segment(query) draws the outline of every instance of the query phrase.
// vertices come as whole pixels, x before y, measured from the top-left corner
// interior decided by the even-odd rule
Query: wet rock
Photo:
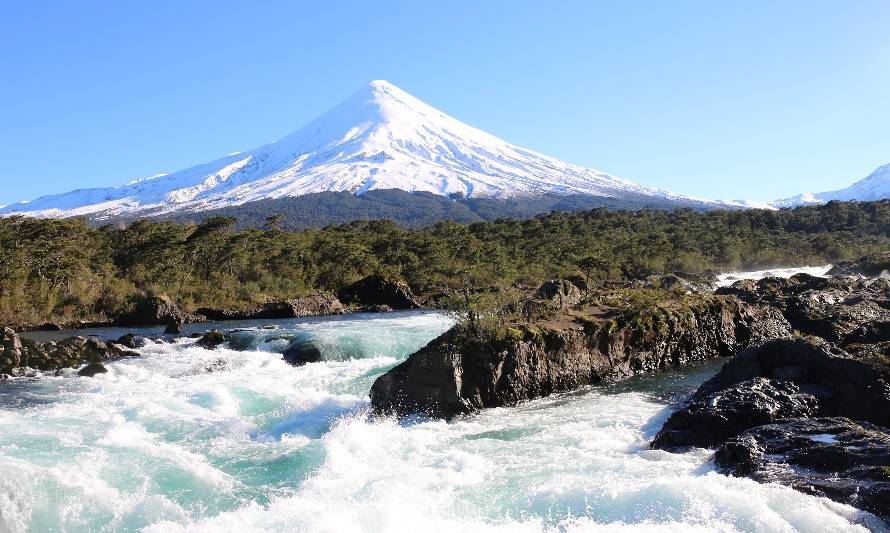
[[[79,370],[78,373],[79,376],[87,377],[91,377],[97,374],[102,373],[107,373],[107,368],[100,362],[91,362]]]
[[[139,354],[118,345],[80,336],[62,339],[56,342],[48,342],[38,343],[28,339],[20,339],[20,354],[19,367],[27,367],[43,371],[49,371],[80,366],[86,363],[101,362],[125,357],[138,356]]]
[[[226,335],[217,330],[213,330],[204,334],[196,341],[196,345],[209,350],[215,349],[217,347],[226,342]]]
[[[177,323],[172,323],[166,326],[165,331],[164,329],[164,334],[170,334],[177,335],[182,333],[182,327],[181,323],[175,322]]]
[[[687,308],[660,308],[647,311],[629,311],[619,318],[588,324],[582,329],[555,329],[517,324],[486,334],[475,332],[468,326],[456,326],[376,380],[371,389],[371,402],[378,412],[405,415],[416,411],[445,419],[484,408],[516,404],[521,401],[604,381],[616,381],[636,374],[685,365],[713,357],[732,355],[739,349],[772,337],[791,334],[787,323],[776,310],[767,307],[747,306],[733,298],[709,297],[700,297]]]
[[[115,342],[120,345],[130,349],[136,349],[144,347],[148,343],[148,339],[144,337],[135,335],[134,333],[127,333],[119,338]]]
[[[741,383],[758,377],[793,382],[801,391],[818,399],[820,416],[845,416],[890,427],[890,366],[858,358],[818,338],[808,337],[770,340],[741,352],[723,366],[719,372],[699,388],[693,397],[694,401],[701,400]]]
[[[340,298],[347,303],[362,306],[368,306],[385,305],[397,310],[416,309],[421,307],[406,283],[388,279],[378,275],[373,275],[362,279],[341,290]]]
[[[535,294],[535,298],[546,302],[555,309],[567,309],[578,305],[582,299],[582,294],[578,287],[570,281],[562,279],[553,279],[543,283]]]
[[[697,399],[684,408],[673,413],[653,440],[652,449],[672,449],[688,447],[712,447],[750,428],[788,418],[802,418],[815,416],[818,411],[818,401],[813,395],[802,393],[796,384],[786,381],[779,381],[762,378],[753,378],[733,385],[727,388]]]
[[[864,422],[855,422],[845,418],[817,418],[792,420],[756,427],[728,440],[715,454],[715,463],[722,472],[737,476],[744,476],[766,483],[780,483],[804,492],[825,497],[872,512],[886,521],[890,520],[890,430]]]
[[[301,366],[309,363],[322,361],[323,359],[321,352],[317,345],[311,341],[305,340],[294,342],[284,353],[283,358],[289,363],[296,366]]]

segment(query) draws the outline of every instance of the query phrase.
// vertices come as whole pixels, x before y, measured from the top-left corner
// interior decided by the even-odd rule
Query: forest
[[[423,228],[407,228],[387,220],[361,221],[296,231],[284,230],[285,215],[269,215],[260,228],[240,229],[236,217],[213,215],[197,223],[145,220],[96,226],[82,219],[44,219],[9,217],[0,219],[0,324],[29,324],[114,318],[129,310],[139,298],[149,294],[166,294],[186,310],[202,307],[243,307],[278,299],[295,297],[319,290],[335,291],[367,275],[376,274],[407,282],[417,294],[426,295],[461,287],[535,286],[545,279],[585,274],[600,279],[633,278],[672,271],[732,270],[828,263],[890,248],[890,202],[834,202],[821,206],[779,210],[695,211],[690,209],[613,211],[601,208],[575,213],[554,212],[525,220],[505,219],[468,223],[442,221]]]

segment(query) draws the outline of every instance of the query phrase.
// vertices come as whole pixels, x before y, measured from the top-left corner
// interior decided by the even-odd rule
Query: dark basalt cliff
[[[758,282],[742,281],[719,292],[735,295],[750,303],[765,303],[782,312],[795,329],[809,336],[775,339],[740,352],[698,389],[687,404],[671,415],[655,438],[651,446],[668,450],[692,446],[717,447],[715,463],[722,472],[766,482],[776,482],[865,509],[886,520],[890,519],[890,377],[890,284],[887,279],[841,278],[820,278],[798,275],[786,280],[771,277]]]
[[[371,387],[371,402],[378,412],[402,415],[417,412],[436,417],[448,418],[485,408],[510,405],[526,400],[595,383],[621,380],[635,374],[684,365],[715,357],[727,356],[763,340],[792,334],[789,326],[780,313],[769,307],[745,304],[733,297],[702,295],[677,300],[669,299],[642,309],[626,310],[609,319],[598,317],[594,311],[563,314],[556,318],[533,325],[515,323],[487,332],[474,331],[470,325],[457,325],[380,378]]]

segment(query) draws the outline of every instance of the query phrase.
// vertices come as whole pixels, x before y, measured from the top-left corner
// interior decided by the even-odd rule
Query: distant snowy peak
[[[512,144],[456,120],[385,81],[372,81],[345,101],[290,135],[256,149],[233,153],[211,162],[176,172],[133,181],[120,187],[77,190],[5,206],[0,214],[21,213],[39,216],[92,216],[151,215],[225,207],[252,201],[330,191],[349,191],[359,195],[371,189],[396,189],[478,197],[502,198],[540,194],[585,194],[618,199],[652,199],[652,203],[673,202],[714,208],[720,204],[647,187],[591,169],[583,168]]]
[[[819,205],[833,200],[852,201],[871,201],[890,198],[890,163],[878,168],[868,176],[846,188],[838,190],[819,193],[806,193],[775,201],[771,205],[778,207],[791,207],[803,205]]]

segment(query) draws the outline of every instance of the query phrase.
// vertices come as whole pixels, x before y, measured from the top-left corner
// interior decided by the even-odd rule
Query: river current
[[[448,423],[436,420],[375,418],[368,413],[368,391],[374,379],[449,327],[450,318],[430,311],[217,325],[246,328],[235,337],[239,350],[198,348],[192,339],[148,344],[138,357],[109,363],[109,372],[90,379],[77,377],[75,370],[34,378],[16,378],[0,383],[0,531],[327,531],[331,532],[540,531],[881,531],[881,522],[853,508],[782,487],[715,473],[709,449],[673,454],[647,448],[674,402],[715,372],[720,362],[532,401],[515,408],[494,409]],[[295,337],[312,337],[321,347],[327,361],[293,368],[282,360],[281,353]],[[104,330],[105,337],[122,333]]]

